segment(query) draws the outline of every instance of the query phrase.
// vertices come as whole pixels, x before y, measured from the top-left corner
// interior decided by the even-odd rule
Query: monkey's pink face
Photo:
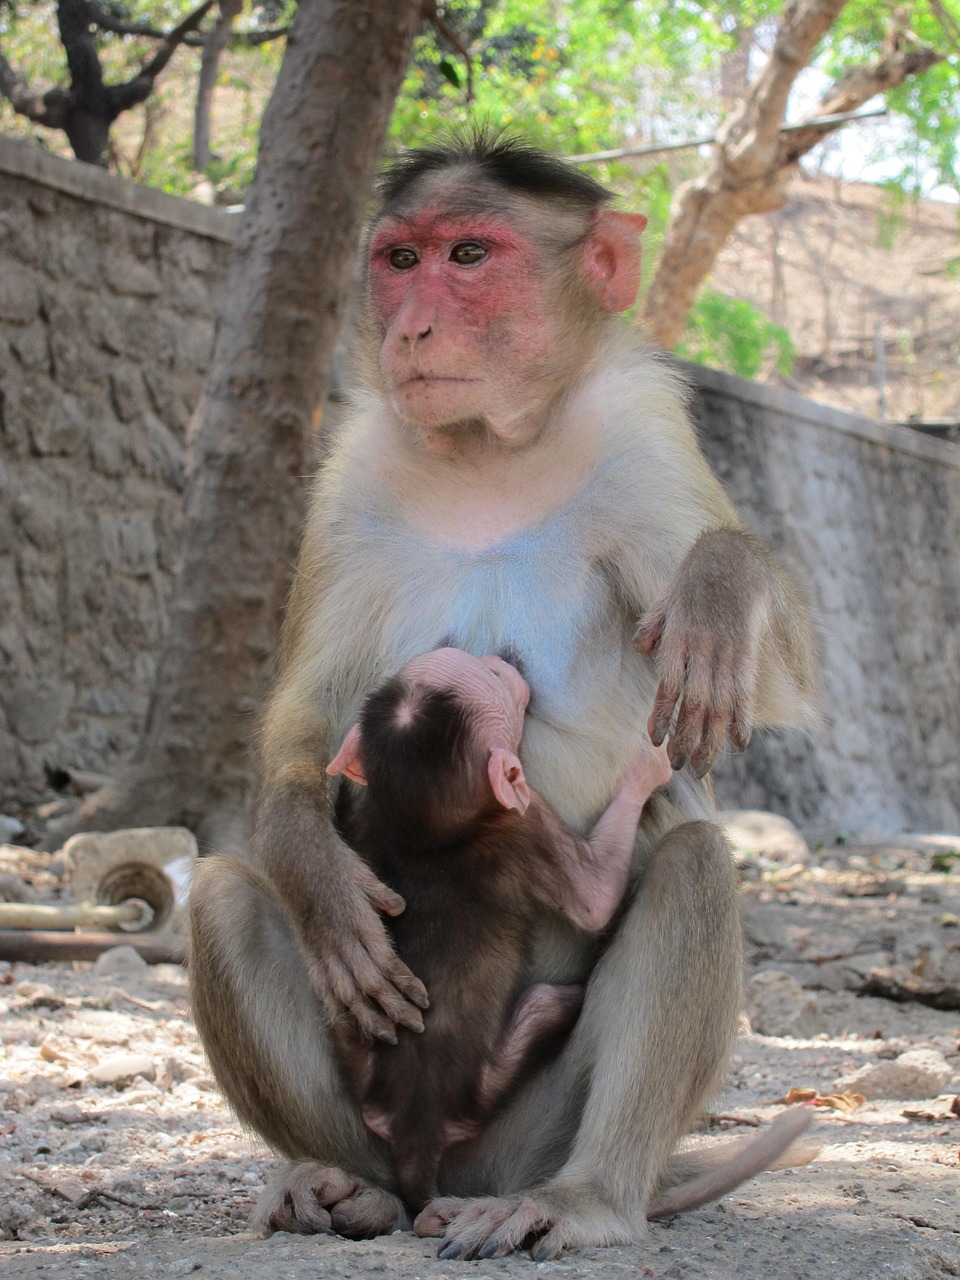
[[[453,689],[471,710],[481,744],[487,748],[504,747],[516,753],[522,737],[526,710],[530,697],[530,688],[517,669],[496,655],[477,658],[457,648],[441,648],[422,655],[410,661],[403,669],[403,673],[409,680],[435,688]]]
[[[427,429],[480,419],[506,440],[514,436],[526,414],[537,411],[537,383],[556,336],[538,248],[506,219],[488,215],[468,216],[428,205],[407,218],[386,218],[376,230],[371,246],[370,271],[372,305],[381,335],[380,370],[395,408],[406,421]]]

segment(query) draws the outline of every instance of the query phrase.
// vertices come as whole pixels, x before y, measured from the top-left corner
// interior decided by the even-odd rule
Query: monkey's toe
[[[398,1197],[378,1187],[366,1186],[331,1207],[330,1214],[333,1229],[339,1234],[352,1239],[363,1239],[391,1233],[396,1230],[407,1230],[411,1225],[409,1216],[403,1204]]]
[[[283,1231],[304,1234],[328,1234],[335,1230],[330,1210],[355,1193],[361,1186],[359,1180],[339,1169],[310,1160],[302,1160],[287,1165],[274,1174],[259,1199],[251,1217],[251,1226],[264,1232]]]

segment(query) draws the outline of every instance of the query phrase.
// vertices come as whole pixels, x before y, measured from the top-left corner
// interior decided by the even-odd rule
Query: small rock
[[[0,1233],[8,1238],[16,1238],[24,1227],[34,1222],[37,1216],[34,1206],[26,1201],[18,1199],[6,1199],[0,1206]]]
[[[730,810],[721,815],[728,839],[734,848],[780,861],[808,863],[810,859],[810,852],[806,841],[798,829],[786,818],[769,812],[754,810]]]
[[[888,968],[891,962],[891,956],[889,952],[883,951],[871,951],[855,954],[845,958],[841,965],[861,978],[865,978],[875,969],[883,969]]]
[[[119,1054],[106,1059],[90,1070],[87,1074],[88,1081],[99,1084],[124,1084],[141,1075],[151,1080],[155,1074],[153,1059],[146,1055],[132,1054]]]
[[[13,903],[33,903],[38,900],[38,896],[32,886],[18,876],[12,873],[2,872],[0,876],[0,902]]]
[[[749,984],[750,1021],[753,1031],[758,1034],[772,1036],[790,1036],[800,1038],[810,1038],[826,1028],[815,996],[804,989],[796,979],[785,972],[770,970],[754,975]]]
[[[93,973],[102,976],[109,976],[121,978],[143,978],[149,976],[149,966],[136,949],[128,944],[123,944],[111,948],[100,955],[93,965]]]
[[[25,832],[26,828],[23,822],[11,815],[4,814],[0,814],[0,843],[12,843]]]
[[[132,1196],[139,1196],[144,1192],[145,1186],[144,1179],[140,1176],[128,1173],[119,1173],[109,1181],[109,1189],[119,1195]]]
[[[17,995],[37,1003],[47,1000],[58,1000],[52,985],[26,980],[16,984],[15,989]]]
[[[76,1103],[61,1107],[53,1108],[50,1113],[50,1120],[56,1123],[66,1125],[75,1125],[85,1123],[88,1119],[88,1115]]]
[[[851,1075],[842,1077],[836,1081],[835,1087],[838,1092],[859,1092],[869,1099],[923,1099],[937,1097],[953,1079],[954,1069],[941,1053],[932,1050],[922,1049],[909,1051],[892,1060],[867,1065]]]

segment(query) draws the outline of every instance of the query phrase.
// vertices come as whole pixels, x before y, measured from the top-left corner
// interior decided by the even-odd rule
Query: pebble
[[[105,951],[98,957],[93,966],[93,972],[100,976],[109,976],[121,978],[149,978],[149,965],[134,947],[128,944],[122,944]]]
[[[0,1230],[8,1238],[15,1238],[22,1228],[36,1220],[37,1215],[33,1205],[24,1200],[10,1198],[0,1204]]]
[[[98,1084],[122,1084],[141,1076],[151,1079],[155,1076],[155,1066],[152,1058],[148,1055],[130,1054],[122,1054],[109,1057],[96,1065],[87,1074],[87,1078],[90,1082]]]
[[[894,1059],[864,1066],[855,1073],[839,1078],[835,1084],[836,1091],[860,1093],[869,1099],[887,1099],[912,1100],[936,1097],[948,1086],[954,1075],[954,1069],[941,1053],[928,1049],[917,1049],[901,1054]]]
[[[23,822],[13,816],[5,814],[0,814],[0,843],[5,843],[12,842],[24,834],[26,828]]]
[[[815,996],[804,989],[792,975],[776,970],[765,970],[754,976],[749,983],[750,1022],[754,1033],[768,1036],[810,1038],[825,1029],[826,1024]]]
[[[75,1125],[84,1123],[91,1117],[76,1104],[72,1104],[62,1107],[53,1108],[50,1113],[50,1118],[53,1122],[65,1125]]]

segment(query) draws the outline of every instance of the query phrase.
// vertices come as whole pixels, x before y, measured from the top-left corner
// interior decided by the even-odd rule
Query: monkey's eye
[[[405,271],[409,270],[416,266],[419,260],[415,251],[408,247],[396,247],[389,252],[388,259],[391,266],[396,270]]]
[[[450,260],[459,265],[470,266],[480,262],[486,258],[488,250],[480,244],[468,241],[459,243],[453,246],[450,253]]]

